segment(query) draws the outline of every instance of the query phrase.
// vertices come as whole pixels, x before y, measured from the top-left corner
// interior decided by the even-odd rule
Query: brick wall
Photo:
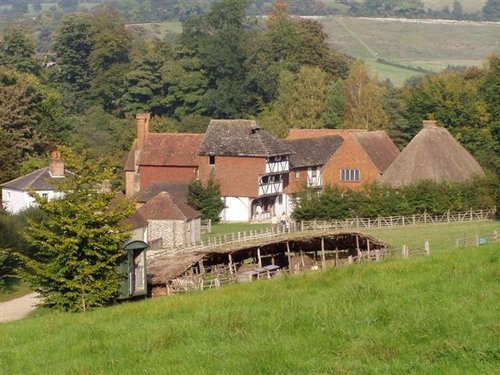
[[[294,194],[299,192],[303,190],[303,188],[307,185],[308,167],[304,167],[302,168],[296,168],[289,173],[288,181],[288,185],[286,189],[286,194]],[[297,171],[299,174],[298,179],[296,175]]]
[[[200,180],[204,183],[208,180],[211,170],[214,170],[216,178],[221,185],[221,196],[254,197],[258,197],[258,184],[259,176],[263,175],[265,171],[265,167],[266,159],[255,157],[241,157],[215,156],[215,167],[209,166],[209,157],[207,156],[200,162]]]
[[[192,166],[186,167],[177,167],[167,166],[163,167],[153,166],[140,166],[140,188],[143,189],[156,182],[189,182],[197,177],[197,168]]]
[[[339,148],[330,160],[327,162],[323,168],[323,187],[328,185],[332,186],[337,185],[341,187],[345,187],[355,189],[359,189],[362,184],[378,180],[380,176],[378,168],[376,167],[367,154],[355,138],[356,137],[348,137]],[[340,168],[356,169],[360,169],[360,182],[340,182]]]

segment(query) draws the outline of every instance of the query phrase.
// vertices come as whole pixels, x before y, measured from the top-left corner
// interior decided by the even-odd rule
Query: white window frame
[[[360,170],[356,168],[341,168],[339,171],[339,177],[341,182],[360,182],[361,176]]]

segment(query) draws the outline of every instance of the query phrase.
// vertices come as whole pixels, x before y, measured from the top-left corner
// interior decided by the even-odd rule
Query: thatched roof
[[[291,252],[306,251],[313,251],[321,248],[321,238],[324,238],[324,243],[326,250],[343,249],[350,249],[355,256],[356,252],[356,242],[358,242],[361,250],[366,250],[368,240],[372,250],[384,248],[388,245],[372,236],[356,232],[339,232],[337,233],[317,233],[306,235],[302,233],[295,233],[285,237],[271,237],[252,241],[233,244],[208,251],[189,254],[170,255],[153,259],[148,264],[148,275],[152,284],[163,284],[182,275],[192,266],[202,259],[205,265],[212,264],[223,264],[228,263],[228,254],[232,255],[233,261],[240,262],[249,257],[254,256],[259,248],[262,255],[286,253],[288,244]]]
[[[275,138],[265,130],[260,128],[254,120],[211,120],[206,132],[205,138],[198,151],[199,155],[238,156],[261,157],[269,157],[281,155],[290,155],[292,152],[285,144]]]
[[[424,127],[413,139],[384,173],[379,181],[397,187],[412,184],[421,180],[429,180],[437,182],[446,181],[456,181],[460,182],[468,180],[474,176],[484,176],[484,172],[478,163],[472,156],[445,128],[436,126],[435,122],[429,121],[424,121]]]
[[[290,156],[290,163],[292,167],[296,168],[312,166],[317,166],[326,164],[328,161],[343,142],[343,138],[339,136],[330,136],[328,137],[312,138],[288,140],[283,141],[290,149],[294,151],[294,154]]]

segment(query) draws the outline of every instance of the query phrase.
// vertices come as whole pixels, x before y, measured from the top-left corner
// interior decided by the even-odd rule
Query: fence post
[[[448,210],[447,213],[447,221],[449,224],[450,220],[450,210]]]
[[[416,222],[415,219],[415,214],[413,214],[413,224],[414,226]]]
[[[424,212],[424,225],[427,224],[427,214],[425,209]]]
[[[349,256],[348,257],[348,263],[351,264],[353,263],[353,259],[351,255]]]
[[[324,237],[322,237],[321,240],[321,254],[322,268],[323,270],[326,266],[325,250]]]
[[[473,219],[473,211],[471,206],[470,211],[470,221],[474,220]]]
[[[425,244],[424,246],[426,255],[430,255],[430,245],[428,239],[427,241],[426,239]]]
[[[304,222],[305,221],[301,220],[301,231],[304,231]]]

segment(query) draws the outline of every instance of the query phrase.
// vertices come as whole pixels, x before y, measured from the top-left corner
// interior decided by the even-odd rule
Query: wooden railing
[[[182,254],[202,252],[208,252],[212,250],[233,244],[238,244],[288,235],[297,232],[318,232],[344,230],[356,230],[368,228],[385,228],[443,223],[476,221],[487,220],[494,218],[496,212],[496,208],[486,210],[470,210],[463,212],[453,212],[449,211],[442,214],[432,215],[425,213],[406,216],[395,216],[372,218],[352,218],[344,220],[316,221],[318,220],[310,221],[292,222],[285,229],[269,227],[259,230],[252,230],[227,234],[209,238],[207,240],[197,242],[191,245],[179,247],[168,247],[157,250],[150,250],[148,257],[153,258],[175,254]]]

